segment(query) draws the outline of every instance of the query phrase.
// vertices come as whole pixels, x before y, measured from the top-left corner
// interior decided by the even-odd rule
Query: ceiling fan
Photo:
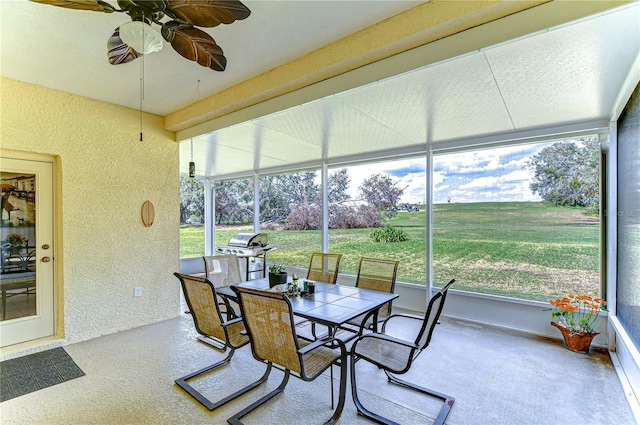
[[[130,62],[142,55],[160,50],[163,45],[163,38],[182,56],[201,65],[217,71],[225,71],[227,61],[221,48],[210,35],[196,27],[214,27],[220,24],[229,24],[247,18],[251,12],[241,1],[191,0],[117,0],[119,9],[102,0],[29,0],[33,2],[47,4],[71,9],[95,11],[109,13],[117,12],[129,15],[132,21],[118,27],[108,41],[108,59],[111,64],[116,65]],[[161,26],[161,35],[152,27],[151,23]],[[162,22],[165,16],[172,20]]]

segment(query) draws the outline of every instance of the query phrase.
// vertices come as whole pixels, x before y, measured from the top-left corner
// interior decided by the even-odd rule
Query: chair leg
[[[261,378],[228,396],[215,402],[210,400],[186,382],[189,380],[204,374],[229,363],[235,351],[234,349],[231,349],[229,354],[222,360],[183,377],[176,379],[175,383],[209,410],[212,411],[221,406],[258,386],[266,381],[271,371],[272,365],[268,364],[266,371]]]
[[[385,372],[390,382],[419,392],[439,399],[444,401],[442,407],[437,417],[434,422],[434,425],[443,425],[445,420],[448,415],[455,400],[453,397],[422,387],[416,385],[398,378],[396,376],[385,370]],[[351,377],[352,395],[354,403],[357,409],[358,414],[380,424],[391,425],[401,425],[393,421],[370,411],[364,407],[358,398],[355,367],[356,366],[357,356],[351,355]]]
[[[346,396],[347,372],[347,367],[346,354],[345,357],[341,359],[340,364],[340,379],[339,398],[337,407],[332,416],[324,425],[328,425],[336,423],[340,417],[344,407]],[[333,407],[333,379],[331,383],[332,389],[332,409]],[[331,376],[333,375],[331,372]]]
[[[282,393],[287,385],[290,375],[290,370],[286,369],[285,373],[282,381],[278,387],[244,409],[227,419],[227,422],[232,425],[243,425],[240,419],[259,407],[274,397]],[[268,366],[269,370],[272,365],[269,361]]]
[[[401,425],[388,419],[378,415],[370,411],[363,406],[359,399],[357,392],[357,388],[355,368],[356,366],[357,356],[352,353],[350,357],[351,359],[351,367],[350,376],[352,395],[353,400],[357,410],[358,414],[367,418],[375,422],[380,424],[391,425]]]
[[[455,401],[455,398],[451,396],[423,387],[417,385],[401,379],[386,370],[385,372],[390,382],[409,388],[424,394],[442,400],[443,404],[439,413],[433,424],[435,425],[442,425],[449,413]]]

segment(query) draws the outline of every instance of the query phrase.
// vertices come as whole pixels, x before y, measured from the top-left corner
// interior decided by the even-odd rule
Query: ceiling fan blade
[[[179,19],[197,26],[204,27],[214,27],[220,24],[229,24],[246,18],[252,13],[244,4],[239,1],[192,0],[167,0],[168,8]]]
[[[109,62],[113,65],[117,65],[130,62],[142,55],[123,42],[120,37],[119,32],[119,28],[117,28],[114,33],[109,39],[107,44],[108,50],[107,54]]]
[[[108,3],[101,0],[30,0],[30,1],[38,3],[79,10],[89,10],[102,12],[111,13],[115,11],[114,7]]]
[[[180,55],[201,65],[217,71],[224,71],[226,67],[226,59],[221,48],[209,34],[188,24],[185,24],[178,21],[169,21],[163,25],[161,31],[164,38]]]

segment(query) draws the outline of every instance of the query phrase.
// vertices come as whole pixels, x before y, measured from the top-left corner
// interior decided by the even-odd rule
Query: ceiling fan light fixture
[[[163,38],[161,34],[147,23],[140,21],[131,21],[120,26],[119,33],[121,40],[136,51],[143,54],[147,54],[159,51],[163,48]]]

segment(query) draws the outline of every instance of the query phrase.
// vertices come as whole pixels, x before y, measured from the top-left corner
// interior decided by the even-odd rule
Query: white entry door
[[[53,335],[54,331],[54,284],[53,219],[53,163],[44,161],[34,161],[0,157],[0,180],[2,200],[0,229],[1,261],[0,279],[2,310],[0,314],[0,348]]]

